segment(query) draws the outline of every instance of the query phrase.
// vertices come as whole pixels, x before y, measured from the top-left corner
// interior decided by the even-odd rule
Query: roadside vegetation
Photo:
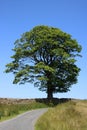
[[[43,98],[41,99],[12,99],[4,98],[0,98],[0,122],[14,117],[17,116],[17,115],[30,110],[35,109],[42,108],[53,107],[62,102],[65,102],[69,100],[70,99],[62,99],[54,98],[51,100]]]
[[[65,103],[62,103],[53,108],[50,108],[48,112],[47,112],[37,121],[36,126],[35,125],[36,130],[87,130],[87,100],[72,100]]]
[[[30,101],[29,103],[24,102],[26,103],[12,103],[14,104],[10,103],[12,104],[8,103],[10,104],[4,103],[5,104],[1,103],[0,104],[0,122],[4,120],[6,120],[14,117],[19,114],[20,114],[29,110],[41,108],[44,108],[48,106],[44,103],[42,103],[34,101]]]

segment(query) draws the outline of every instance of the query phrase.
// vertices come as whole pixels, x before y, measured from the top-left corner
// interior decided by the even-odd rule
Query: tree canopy
[[[15,84],[20,83],[18,84],[23,84],[27,82],[35,83],[33,84],[38,87],[41,91],[45,91],[47,93],[47,97],[50,98],[54,97],[53,96],[53,93],[62,92],[66,92],[70,90],[69,88],[74,84],[77,83],[77,77],[79,73],[80,70],[75,63],[76,63],[76,57],[80,56],[79,54],[81,51],[81,47],[75,39],[73,39],[71,35],[64,32],[57,28],[41,25],[42,26],[37,26],[28,32],[26,32],[22,35],[20,39],[16,40],[15,44],[14,42],[14,47],[13,52],[14,50],[14,55],[10,57],[13,59],[12,62],[6,65],[6,73],[11,72],[13,72],[14,76],[14,80],[13,83]]]

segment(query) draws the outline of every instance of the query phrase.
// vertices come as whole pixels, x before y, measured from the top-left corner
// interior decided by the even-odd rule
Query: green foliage
[[[30,31],[23,34],[21,38],[14,43],[15,46],[13,50],[14,51],[14,55],[11,57],[13,60],[12,62],[6,65],[7,69],[6,70],[7,74],[9,72],[13,72],[15,76],[13,83],[18,83],[23,84],[27,82],[30,82],[35,83],[36,87],[37,85],[41,91],[46,91],[48,95],[49,98],[52,97],[52,94],[58,92],[68,92],[71,85],[76,83],[77,81],[77,77],[79,73],[80,69],[75,65],[76,61],[75,57],[79,56],[80,50],[81,52],[81,47],[75,39],[72,39],[71,35],[68,34],[60,30],[61,29],[45,26],[36,26]]]

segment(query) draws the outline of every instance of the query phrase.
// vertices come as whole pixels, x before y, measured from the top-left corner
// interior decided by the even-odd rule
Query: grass
[[[46,104],[34,101],[29,103],[25,104],[27,103],[23,104],[0,104],[0,122],[14,117],[17,115],[30,110],[35,109],[48,107],[47,106]]]
[[[36,126],[35,125],[36,130],[87,130],[87,100],[82,100],[84,101],[78,100],[72,100],[65,103],[62,103],[53,108],[50,108],[47,113],[46,113],[37,121]]]

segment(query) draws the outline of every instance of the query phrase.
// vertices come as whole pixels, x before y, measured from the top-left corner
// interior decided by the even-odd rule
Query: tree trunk
[[[51,80],[51,73],[48,71],[44,72],[46,73],[46,77],[48,78],[47,85],[47,98],[49,99],[53,99],[53,91],[52,84],[50,80]]]
[[[53,92],[51,88],[49,87],[48,86],[47,93],[47,97],[48,99],[52,99],[53,97]]]

